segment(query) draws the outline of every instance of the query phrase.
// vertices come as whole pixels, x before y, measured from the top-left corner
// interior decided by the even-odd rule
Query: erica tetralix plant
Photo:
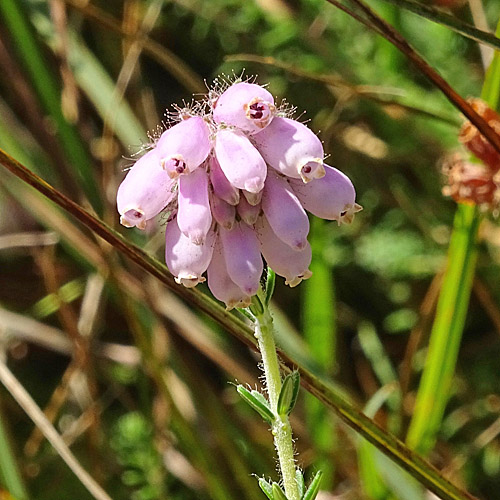
[[[228,309],[239,307],[253,323],[262,359],[265,393],[238,386],[238,393],[270,425],[278,457],[281,483],[259,479],[259,485],[269,500],[314,500],[319,490],[321,471],[317,473],[306,490],[302,471],[297,467],[289,416],[296,403],[300,383],[298,371],[282,377],[273,336],[272,319],[268,307],[272,293],[275,273],[285,278],[288,285],[293,286],[310,277],[311,248],[308,242],[309,222],[307,211],[319,217],[349,224],[360,207],[355,201],[355,191],[350,179],[338,170],[325,164],[322,142],[306,125],[291,118],[286,106],[276,107],[273,96],[264,88],[254,83],[240,80],[221,89],[218,81],[202,103],[198,103],[189,109],[178,110],[174,117],[177,123],[165,130],[148,151],[132,167],[118,190],[117,203],[123,226],[145,229],[148,221],[165,209],[169,214],[166,229],[166,263],[178,283],[190,288],[208,279],[208,285],[214,296],[225,303]],[[265,286],[261,287],[264,265],[262,256],[269,267]]]
[[[207,272],[208,285],[214,296],[225,303],[228,308],[248,306],[258,289],[263,267],[262,255],[270,267],[286,279],[287,285],[294,286],[310,276],[311,249],[307,240],[309,222],[306,210],[317,216],[342,223],[351,222],[354,214],[362,208],[355,203],[355,191],[349,178],[338,170],[325,164],[322,142],[306,125],[287,116],[289,112],[276,106],[273,97],[267,89],[254,83],[238,81],[221,90],[211,90],[204,102],[179,111],[172,117],[178,122],[165,130],[148,151],[131,168],[118,190],[117,203],[123,226],[145,229],[148,221],[166,209],[170,214],[166,229],[166,263],[178,282],[189,288],[203,281]]]

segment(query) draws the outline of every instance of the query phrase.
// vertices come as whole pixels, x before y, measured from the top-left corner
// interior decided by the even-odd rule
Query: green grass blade
[[[407,444],[412,448],[424,454],[429,452],[434,445],[448,399],[465,321],[474,274],[477,255],[476,243],[480,217],[475,207],[459,204],[455,217],[454,226],[449,249],[447,264],[430,339],[429,349],[407,437]]]
[[[424,454],[428,453],[434,445],[448,399],[462,335],[474,276],[477,257],[477,239],[481,216],[476,208],[468,205],[459,205],[455,217],[448,255],[447,264],[430,339],[429,348],[425,365],[415,404],[415,408],[406,439],[408,446]],[[496,51],[492,65],[485,80],[481,97],[494,107],[498,103],[500,88],[500,75],[499,52]]]
[[[387,405],[391,411],[388,417],[388,429],[398,436],[401,424],[400,420],[401,400],[401,392],[397,383],[398,378],[395,370],[388,355],[385,351],[384,346],[378,336],[373,324],[366,322],[359,324],[358,333],[358,338],[362,349],[365,355],[370,362],[372,368],[380,383],[384,386],[392,386],[398,389],[387,398]]]
[[[417,2],[413,0],[383,0],[383,1],[409,11],[436,23],[444,26],[468,38],[496,49],[500,51],[500,38],[498,38],[498,34],[495,36],[490,33],[480,30],[472,25],[464,22],[454,16],[434,7]]]
[[[0,14],[12,37],[20,59],[23,63],[44,109],[53,119],[61,145],[69,162],[74,168],[80,185],[96,210],[100,211],[102,206],[92,171],[90,158],[75,128],[67,122],[62,111],[60,93],[56,80],[50,70],[50,66],[46,61],[34,36],[32,28],[25,15],[18,0],[1,0],[0,5]]]
[[[336,355],[335,293],[332,272],[330,267],[325,261],[322,254],[326,237],[327,223],[315,217],[311,222],[310,242],[313,254],[312,262],[310,267],[313,274],[311,278],[303,283],[303,301],[302,306],[303,322],[302,329],[312,357],[316,362],[323,373],[332,375],[335,370],[337,362]],[[327,409],[315,398],[308,395],[305,399],[307,424],[319,456],[314,465],[316,469],[323,471],[323,488],[328,491],[333,484],[334,474],[334,464],[330,455],[335,445],[334,423],[331,418]]]
[[[487,102],[494,109],[498,109],[499,105],[500,93],[500,51],[495,51],[493,59],[487,70],[481,94],[481,98]],[[495,32],[497,37],[500,37],[500,21]]]
[[[0,406],[0,482],[10,494],[13,497],[17,500],[28,500],[29,497],[15,459],[4,423],[3,418],[4,418]]]

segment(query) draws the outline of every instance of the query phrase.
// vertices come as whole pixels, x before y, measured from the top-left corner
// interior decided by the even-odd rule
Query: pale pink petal
[[[175,276],[175,281],[189,288],[195,286],[199,283],[206,280],[202,275],[206,270],[212,258],[213,250],[215,242],[215,233],[213,230],[209,231],[203,244],[198,245],[194,244],[191,239],[186,236],[181,232],[177,223],[177,218],[167,223],[166,232],[166,243],[165,254],[167,266],[172,274]]]
[[[203,118],[199,116],[193,116],[178,123],[164,132],[161,136],[156,146],[161,163],[164,168],[173,179],[183,174],[194,171],[200,164],[204,162],[210,152],[211,148],[209,137],[209,129]]]
[[[247,200],[245,196],[241,197],[240,202],[237,207],[238,214],[244,222],[251,226],[255,223],[262,210],[261,204],[255,205],[251,205]]]
[[[127,227],[137,227],[145,230],[146,221],[154,217],[165,208],[167,204],[174,199],[177,193],[175,189],[176,181],[172,180],[161,167],[155,150],[151,150],[139,159],[128,172],[118,189],[117,196],[117,209],[121,216],[120,223]]]
[[[256,193],[262,190],[267,172],[267,167],[262,157],[249,140],[242,132],[237,130],[222,129],[217,132],[215,143],[215,150],[216,156],[222,170],[229,181],[234,187]]]
[[[213,217],[219,225],[229,230],[232,229],[235,223],[236,207],[227,203],[227,202],[221,199],[214,194],[210,197],[211,203],[211,208]]]
[[[264,216],[259,218],[256,224],[256,231],[261,245],[261,249],[263,256],[270,268],[274,270],[278,275],[285,277],[287,286],[293,287],[297,285],[304,279],[309,278],[312,274],[308,268],[311,262],[312,252],[308,241],[303,249],[299,251],[294,250],[276,236],[265,217]]]
[[[258,132],[267,126],[273,118],[275,111],[274,100],[272,95],[264,88],[256,84],[241,82],[231,86],[220,96],[216,102],[213,117],[216,123],[224,123],[238,128],[252,134]]]
[[[251,302],[251,297],[243,292],[230,278],[227,269],[222,246],[220,242],[220,238],[217,238],[217,242],[213,254],[212,259],[208,267],[207,273],[208,279],[208,286],[214,296],[219,300],[225,303],[228,310],[237,307],[248,307]]]
[[[254,143],[266,162],[275,169],[292,178],[301,178],[305,183],[317,178],[321,178],[324,174],[323,162],[324,154],[322,143],[310,129],[298,121],[282,117],[275,117],[268,127],[253,136]]]
[[[336,220],[339,224],[351,222],[355,213],[361,210],[360,205],[356,204],[355,199],[356,195],[355,190],[349,178],[339,170],[324,164],[325,170],[325,176],[312,182],[305,184],[300,181],[294,180],[290,180],[290,184],[300,201],[303,207],[314,215],[327,220]]]
[[[210,180],[215,194],[220,198],[232,205],[237,205],[240,199],[239,190],[232,185],[224,174],[215,156],[212,156],[209,161],[210,165]]]
[[[266,181],[262,201],[262,209],[275,233],[280,239],[291,247],[296,250],[300,250],[306,246],[307,242],[307,236],[309,232],[309,220],[300,202],[288,182],[286,178],[271,170],[270,169]]]
[[[218,229],[222,245],[228,273],[231,279],[242,289],[245,294],[250,295],[256,294],[259,288],[260,279],[263,269],[263,263],[260,253],[259,242],[253,229],[243,222],[237,222],[232,230],[229,231],[223,228]]]
[[[212,224],[212,217],[210,207],[208,191],[208,175],[204,168],[199,168],[188,174],[180,176],[178,188],[178,213],[177,218],[179,227],[182,233],[188,237],[196,244],[202,244]]]

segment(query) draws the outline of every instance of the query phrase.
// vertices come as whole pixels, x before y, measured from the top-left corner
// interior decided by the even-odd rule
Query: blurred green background
[[[364,209],[349,227],[317,220],[312,223],[313,278],[291,290],[278,278],[274,301],[278,343],[305,365],[329,378],[383,427],[405,440],[426,355],[456,204],[442,196],[441,160],[461,148],[456,138],[462,121],[459,113],[393,46],[323,0],[0,0],[0,147],[66,194],[119,228],[114,199],[117,187],[138,150],[154,135],[169,106],[200,97],[218,74],[255,76],[281,101],[284,97],[323,139],[328,162],[350,175]],[[54,205],[3,169],[0,173],[0,346],[10,368],[54,423],[86,469],[114,499],[264,499],[252,474],[276,478],[271,437],[264,423],[239,400],[230,382],[258,384],[257,358],[251,351],[118,254]],[[481,223],[477,271],[448,405],[429,458],[445,475],[482,499],[497,499],[500,486],[500,308],[500,231],[494,219],[486,218]],[[292,419],[300,461],[308,476],[320,467],[325,471],[322,499],[425,499],[424,492],[303,390]],[[1,498],[92,498],[3,387],[0,391]],[[479,95],[492,52],[440,25],[378,0],[369,4],[394,25],[463,97]],[[445,7],[461,21],[494,27],[500,14],[497,0],[449,1]],[[161,217],[149,232],[118,230],[162,261],[164,222]],[[19,473],[6,477],[6,465],[12,458]]]

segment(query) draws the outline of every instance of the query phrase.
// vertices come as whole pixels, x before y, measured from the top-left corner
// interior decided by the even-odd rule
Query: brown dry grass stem
[[[352,3],[356,5],[365,15],[370,22],[369,23],[363,22],[363,24],[378,33],[391,43],[399,50],[416,66],[418,70],[430,80],[446,97],[451,103],[465,115],[493,146],[496,151],[500,153],[500,137],[472,107],[469,103],[454,90],[448,82],[417,53],[400,33],[378,15],[367,5],[361,0],[352,0]],[[325,0],[338,8],[340,4],[335,0]]]

